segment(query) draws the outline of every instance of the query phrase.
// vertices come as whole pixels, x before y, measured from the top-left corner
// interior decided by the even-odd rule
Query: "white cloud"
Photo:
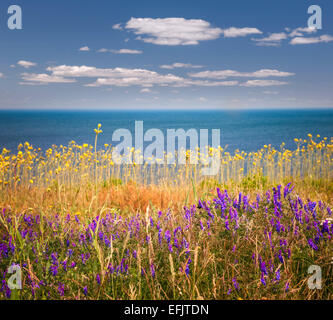
[[[303,27],[305,28],[299,27],[295,29],[291,32],[290,31],[289,37],[303,36],[303,33],[308,33],[308,34],[312,33],[316,33],[317,31],[317,29],[315,28]]]
[[[47,70],[58,76],[71,77],[94,77],[117,78],[121,79],[122,78],[144,78],[155,77],[160,74],[153,71],[148,70],[144,69],[136,69],[118,68],[120,67],[114,68],[99,68],[82,65],[83,66],[73,66],[61,65],[54,67],[48,67]]]
[[[278,91],[270,91],[266,90],[268,91],[263,91],[264,94],[271,95],[275,95],[279,93]]]
[[[90,51],[90,48],[88,46],[84,46],[80,48],[79,47],[79,51]]]
[[[293,38],[290,42],[291,45],[304,44],[324,43],[326,43],[332,41],[333,41],[333,37],[329,35],[321,35],[323,36],[315,37],[297,37]]]
[[[224,37],[231,38],[238,37],[242,37],[253,34],[262,34],[262,31],[261,31],[256,28],[252,28],[246,27],[242,28],[230,27],[230,28],[222,30],[224,35]]]
[[[199,80],[195,80],[183,79],[185,80],[184,82],[174,86],[179,87],[184,87],[192,85],[199,86],[209,87],[224,86],[234,86],[238,85],[238,81],[217,81]]]
[[[205,102],[208,100],[204,97],[200,97],[197,99],[201,102]]]
[[[133,69],[121,68],[107,69],[85,66],[72,66],[60,65],[62,66],[48,67],[47,70],[51,72],[53,76],[77,78],[82,77],[90,77],[97,78],[96,82],[86,85],[89,86],[102,86],[106,85],[111,86],[136,86],[151,87],[155,85],[165,86],[184,87],[193,85],[198,86],[228,86],[237,85],[238,81],[219,81],[197,80],[188,79],[171,74],[162,75],[154,71],[143,69]]]
[[[287,34],[283,32],[279,33],[271,33],[268,37],[262,38],[252,38],[252,40],[257,42],[257,45],[264,46],[278,46],[281,42],[282,40],[287,39]]]
[[[169,18],[159,18],[155,19],[151,18],[131,18],[126,24],[125,28],[133,31],[138,37],[136,38],[147,43],[151,43],[159,45],[197,45],[200,41],[213,40],[218,38],[223,32],[223,30],[219,28],[215,28],[211,27],[210,23],[204,20],[200,19]]]
[[[112,29],[117,30],[123,30],[123,28],[122,28],[120,23],[114,25],[113,24]]]
[[[102,53],[109,52],[109,50],[105,48],[102,48],[98,50],[96,51]]]
[[[3,78],[4,76],[4,74],[0,72],[0,78]]]
[[[29,68],[37,65],[36,63],[28,61],[22,60],[21,60],[17,62],[18,65],[23,67],[25,68]]]
[[[177,87],[200,86],[208,87],[225,86],[234,86],[239,83],[236,81],[215,81],[215,82],[204,80],[206,81],[194,81],[172,75],[160,75],[156,74],[155,77],[145,78],[99,78],[93,83],[86,85],[90,87],[109,86],[117,86],[122,87],[131,86],[135,86],[152,87],[156,85],[163,86]]]
[[[231,70],[211,71],[200,72],[192,75],[194,78],[186,78],[170,74],[160,74],[154,71],[143,69],[113,68],[100,68],[82,65],[83,66],[74,66],[61,65],[57,66],[48,67],[47,70],[50,74],[45,74],[26,73],[22,74],[23,84],[69,83],[76,82],[78,78],[95,78],[94,82],[84,85],[89,87],[112,86],[121,87],[138,86],[144,88],[139,92],[144,93],[154,92],[149,88],[156,86],[172,87],[176,88],[193,86],[210,87],[235,86],[244,86],[248,87],[261,86],[274,86],[287,84],[287,82],[272,80],[249,80],[243,83],[235,80],[223,81],[219,81],[225,78],[232,77],[254,77],[258,78],[273,77],[285,77],[293,75],[293,73],[278,71],[279,70],[264,69],[249,73],[240,72]],[[194,79],[196,78],[209,78],[207,79]],[[208,80],[210,79],[216,79],[216,81]]]
[[[174,63],[170,65],[160,65],[160,68],[164,69],[168,69],[183,68],[201,68],[204,66],[198,65],[193,65],[189,63]]]
[[[141,54],[144,53],[140,50],[128,49],[121,49],[117,50],[111,49],[102,48],[97,51],[98,52],[102,53],[109,52],[117,54]]]
[[[140,93],[151,93],[152,91],[148,88],[144,88],[140,90]]]
[[[284,77],[293,76],[294,74],[295,73],[281,71],[272,69],[263,69],[253,72],[241,72],[233,70],[229,70],[209,71],[204,71],[196,73],[192,73],[188,74],[192,77],[199,78],[224,79],[230,77],[253,77],[257,78],[276,77]]]
[[[239,86],[252,87],[260,87],[271,86],[275,86],[284,85],[288,83],[286,82],[274,80],[249,80],[244,83],[243,83]]]
[[[267,37],[261,38],[252,38],[252,40],[256,42],[258,46],[279,46],[283,40],[290,38],[294,38],[288,43],[292,44],[307,44],[332,41],[332,37],[328,35],[324,35],[320,37],[308,38],[303,37],[306,34],[310,34],[318,32],[316,28],[301,27],[293,29],[288,28],[284,28],[285,32],[275,33],[270,33]]]
[[[44,74],[27,73],[23,73],[21,74],[23,82],[19,83],[22,84],[38,84],[57,83],[72,83],[77,81],[74,79],[70,79],[59,76]]]
[[[141,50],[125,49],[121,49],[117,50],[110,50],[110,52],[118,54],[142,54],[142,51]]]

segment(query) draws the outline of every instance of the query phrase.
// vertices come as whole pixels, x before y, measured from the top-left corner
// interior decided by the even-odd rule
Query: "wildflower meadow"
[[[164,158],[154,159],[148,164],[139,165],[134,162],[118,165],[113,157],[113,145],[98,145],[98,137],[102,132],[100,124],[95,131],[95,145],[78,144],[73,141],[66,146],[54,146],[46,150],[39,149],[26,142],[14,150],[1,149],[0,160],[0,299],[100,299],[123,300],[149,299],[158,300],[199,299],[333,299],[333,138],[308,135],[307,139],[296,138],[294,150],[287,150],[283,142],[278,150],[269,144],[254,152],[235,151],[232,155],[222,146],[216,149],[209,148],[208,154],[219,153],[220,169],[217,176],[202,176],[201,171],[209,162],[201,161],[197,164],[167,165]],[[310,266],[319,266],[321,271],[320,290],[309,287]],[[17,265],[21,273],[21,288],[10,288],[9,279],[12,275],[7,269]],[[187,160],[192,151],[183,150]],[[141,150],[130,150],[131,157]]]

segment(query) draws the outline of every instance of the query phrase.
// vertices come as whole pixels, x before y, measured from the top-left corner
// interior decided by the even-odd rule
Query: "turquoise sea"
[[[78,143],[94,143],[94,129],[98,123],[102,124],[103,133],[99,137],[99,144],[112,143],[112,135],[115,130],[121,128],[128,129],[133,133],[135,121],[143,121],[144,131],[153,128],[160,129],[166,135],[166,129],[210,129],[220,129],[221,135],[220,139],[222,147],[227,145],[228,152],[232,152],[236,149],[247,151],[253,151],[259,149],[265,144],[271,144],[276,147],[280,146],[281,142],[285,142],[287,148],[293,149],[295,147],[294,138],[307,138],[308,133],[315,135],[319,134],[323,137],[333,137],[333,110],[274,110],[218,111],[209,110],[205,111],[62,111],[0,111],[0,149],[5,148],[15,151],[19,143],[27,141],[36,147],[45,149],[53,145],[67,145],[72,139]]]

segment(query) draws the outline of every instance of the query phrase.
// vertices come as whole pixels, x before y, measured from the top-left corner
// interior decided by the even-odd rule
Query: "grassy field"
[[[121,166],[117,165],[112,157],[112,145],[98,146],[98,135],[102,133],[98,126],[94,146],[72,142],[67,146],[54,146],[47,150],[36,149],[28,143],[19,146],[16,152],[4,149],[0,155],[0,275],[2,280],[0,291],[0,299],[333,299],[333,218],[331,209],[333,204],[333,138],[313,138],[310,134],[307,140],[295,139],[295,150],[286,150],[283,143],[278,150],[268,145],[257,151],[249,153],[237,151],[232,155],[222,148],[208,150],[210,154],[219,152],[221,164],[220,174],[214,177],[205,177],[199,174],[208,161],[195,165],[167,166],[164,159],[154,159],[150,165],[138,165],[134,162]],[[22,271],[22,290],[10,290],[7,284],[11,275],[6,271],[11,264],[18,264]],[[322,290],[311,290],[308,286],[308,269],[313,264],[322,268]],[[139,151],[130,150],[130,156]]]

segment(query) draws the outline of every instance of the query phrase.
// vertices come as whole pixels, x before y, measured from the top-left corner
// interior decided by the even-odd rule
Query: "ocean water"
[[[95,135],[93,129],[101,122],[103,132],[99,137],[99,145],[106,143],[115,145],[119,142],[112,142],[112,135],[115,130],[121,128],[127,129],[134,133],[135,121],[143,121],[144,132],[152,128],[160,129],[166,135],[167,129],[208,129],[211,137],[211,129],[220,129],[221,135],[221,146],[226,146],[229,153],[237,149],[247,151],[254,151],[268,144],[279,147],[282,142],[286,142],[286,148],[295,149],[294,138],[307,138],[308,133],[315,135],[319,134],[323,137],[333,137],[333,110],[276,110],[218,111],[205,111],[81,111],[0,111],[0,149],[5,148],[15,151],[19,143],[27,141],[36,147],[45,149],[53,145],[66,145],[73,140],[80,144],[85,143],[93,144]]]

